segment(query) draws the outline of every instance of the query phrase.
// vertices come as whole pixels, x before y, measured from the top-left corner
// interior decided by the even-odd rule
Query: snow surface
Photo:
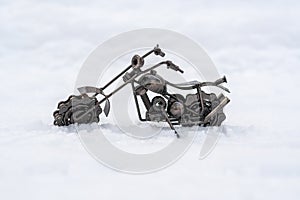
[[[108,199],[187,199],[191,200],[208,199],[300,199],[300,142],[298,122],[300,96],[298,91],[300,86],[300,38],[299,13],[300,5],[298,1],[253,1],[249,2],[235,1],[191,1],[183,3],[179,1],[113,1],[107,2],[72,0],[52,1],[15,1],[1,0],[0,5],[0,91],[2,99],[0,105],[1,112],[0,119],[0,199]],[[75,80],[81,65],[90,52],[99,44],[112,36],[124,31],[146,27],[153,27],[171,29],[187,35],[204,46],[214,61],[221,74],[226,74],[229,82],[228,86],[233,92],[229,95],[232,101],[225,110],[228,117],[224,126],[225,131],[213,152],[205,160],[198,160],[201,142],[204,137],[200,134],[191,148],[183,158],[168,168],[153,174],[141,175],[130,175],[116,172],[99,164],[83,148],[73,128],[59,128],[52,125],[52,114],[57,102],[65,98],[72,93]],[[124,143],[123,136],[116,133],[115,141]]]

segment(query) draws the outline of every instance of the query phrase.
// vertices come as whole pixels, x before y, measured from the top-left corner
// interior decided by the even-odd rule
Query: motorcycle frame
[[[137,83],[136,78],[153,70],[163,65],[168,65],[173,62],[166,60],[168,61],[163,61],[143,71],[140,68],[132,70],[136,70],[135,74],[131,78],[127,80],[117,88],[110,93],[106,95],[104,92],[104,90],[117,80],[129,70],[132,69],[132,64],[125,68],[122,72],[115,76],[115,77],[102,87],[100,88],[89,86],[81,87],[77,89],[81,94],[94,93],[94,97],[100,94],[105,97],[98,101],[96,105],[100,105],[104,102],[108,102],[108,113],[105,112],[106,116],[107,116],[110,109],[110,105],[109,98],[120,90],[128,84],[131,84],[139,119],[142,121],[152,121],[145,118],[142,118],[140,108],[135,90],[134,83]],[[166,81],[166,85],[170,85],[179,89],[186,90],[196,89],[199,101],[200,106],[203,108],[204,106],[204,101],[202,95],[202,91],[201,87],[206,86],[216,86],[228,92],[230,90],[218,84],[226,81],[225,76],[224,78],[219,79],[214,82],[206,82],[195,84],[190,86],[182,87],[175,86],[175,85]],[[156,47],[145,54],[141,57],[143,59],[153,53],[159,55],[163,57],[165,55],[157,45]],[[178,120],[179,119],[174,118],[170,118],[170,122],[166,119],[169,124],[176,125],[181,125]],[[205,124],[208,120],[208,116],[204,119],[193,123],[198,125]],[[167,93],[162,96],[168,99],[166,96],[168,95],[173,98],[178,99],[170,94]],[[202,109],[198,116],[202,116],[203,109]],[[184,72],[178,68],[176,71]]]

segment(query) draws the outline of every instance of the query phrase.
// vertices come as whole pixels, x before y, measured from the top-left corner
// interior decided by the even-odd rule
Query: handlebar
[[[158,43],[154,48],[142,56],[140,57],[145,58],[148,56],[153,53],[156,55],[158,55],[162,57],[166,56],[165,55],[165,53],[160,49]]]
[[[137,69],[141,68],[144,64],[144,58],[145,58],[152,53],[156,54],[154,55],[160,55],[158,56],[164,57],[165,55],[165,53],[160,49],[158,43],[153,49],[144,55],[140,57],[139,55],[134,55],[131,61],[131,67],[135,69]],[[166,67],[174,70],[174,71],[178,71],[182,73],[184,73],[184,72],[181,68],[170,61],[166,61],[162,62],[158,65],[165,64],[168,66]],[[155,66],[154,68],[156,68]]]
[[[132,63],[127,67],[120,73],[116,76],[114,78],[101,88],[103,90],[109,86],[115,81],[123,75],[124,74],[129,72],[126,72],[132,68],[134,68],[138,69],[143,66],[144,62],[144,58],[145,58],[151,54],[153,53],[156,55],[158,55],[164,58],[165,54],[159,47],[159,45],[156,45],[154,48],[142,56],[135,56],[135,58],[133,58]],[[170,68],[176,71],[180,71],[182,73],[184,72],[177,66],[173,64],[172,67],[170,64]],[[163,64],[162,62],[161,64]]]

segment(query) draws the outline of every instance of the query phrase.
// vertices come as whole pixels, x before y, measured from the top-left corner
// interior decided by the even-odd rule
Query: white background
[[[300,4],[296,1],[195,1],[107,1],[109,2],[72,0],[54,1],[18,1],[0,0],[0,92],[2,98],[0,102],[0,199],[177,199],[298,199],[300,194],[300,143],[298,121],[300,95],[298,91],[300,74],[300,37],[299,15]],[[186,156],[169,168],[154,174],[136,176],[118,173],[99,164],[84,149],[72,128],[57,128],[52,125],[52,113],[56,106],[57,102],[64,99],[73,92],[73,86],[82,63],[92,50],[102,42],[118,33],[139,28],[162,28],[177,31],[188,36],[203,46],[214,61],[220,73],[227,76],[232,101],[225,110],[228,117],[225,123],[226,131],[212,154],[204,160],[197,160],[203,136],[199,137]],[[117,140],[126,144],[121,135]]]

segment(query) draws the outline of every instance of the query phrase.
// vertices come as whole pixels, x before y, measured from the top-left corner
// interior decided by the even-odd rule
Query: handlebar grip
[[[166,56],[165,55],[165,53],[161,51],[160,50],[160,54],[158,54],[162,57]]]
[[[184,73],[184,71],[180,69],[180,67],[176,65],[171,61],[168,61],[166,62],[167,68],[170,68],[174,70],[174,71],[178,71],[182,73]]]
[[[178,71],[182,73],[184,73],[184,71],[179,68],[178,67]]]
[[[165,55],[165,54],[158,46],[158,45],[153,49],[155,50],[153,50],[155,55],[160,55],[158,56],[164,57]]]

